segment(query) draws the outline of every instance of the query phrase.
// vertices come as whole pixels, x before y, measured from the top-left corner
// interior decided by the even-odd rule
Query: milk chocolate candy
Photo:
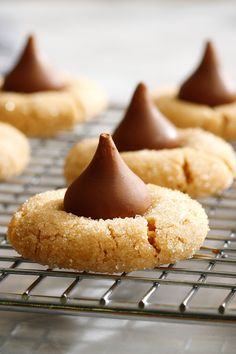
[[[64,210],[69,213],[72,213],[78,216],[90,217],[93,219],[106,219],[132,217],[136,215],[143,215],[150,205],[151,202],[146,184],[136,175],[129,169],[120,156],[112,139],[111,135],[105,133],[100,135],[99,143],[93,159],[81,175],[68,187],[64,199]]]
[[[201,62],[200,64],[190,77],[182,84],[179,91],[178,98],[187,101],[199,104],[202,104],[214,107],[215,106],[232,103],[236,100],[236,87],[232,81],[227,76],[223,70],[219,61],[217,53],[212,42],[208,41],[206,45],[205,51]]]
[[[157,150],[162,149],[171,149],[179,146],[178,132],[172,123],[167,120],[156,108],[153,103],[147,88],[142,82],[137,86],[130,103],[123,119],[113,133],[113,139],[119,151],[132,151],[146,149],[153,149]]]
[[[3,91],[8,91],[22,93],[32,93],[36,92],[45,91],[59,90],[63,88],[65,84],[59,74],[54,71],[42,58],[37,49],[36,44],[35,38],[33,36],[29,36],[25,47],[19,59],[14,68],[6,75],[2,88]]]

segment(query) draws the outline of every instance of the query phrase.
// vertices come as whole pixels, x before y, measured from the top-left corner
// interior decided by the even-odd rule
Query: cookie
[[[85,121],[100,113],[106,108],[107,102],[106,95],[103,89],[95,83],[86,79],[72,79],[61,75],[49,66],[41,57],[37,49],[34,37],[30,36],[22,53],[18,61],[11,71],[1,80],[0,91],[0,120],[13,125],[28,136],[35,137],[47,137],[52,136],[62,130],[71,129],[76,123]]]
[[[148,184],[148,189],[151,199],[151,205],[143,216],[102,220],[94,220],[90,218],[80,217],[64,211],[63,206],[64,190],[51,191],[37,195],[29,199],[14,216],[9,225],[8,238],[15,249],[24,257],[52,267],[66,268],[99,272],[128,272],[133,270],[151,268],[191,257],[202,244],[208,231],[208,223],[206,214],[198,202],[191,200],[190,197],[179,192]]]
[[[231,146],[220,138],[208,132],[196,128],[194,129],[179,129],[179,136],[181,147],[172,149],[154,150],[149,150],[145,149],[141,150],[125,152],[121,152],[121,156],[128,166],[146,183],[150,183],[173,189],[177,189],[188,194],[193,197],[200,197],[212,195],[220,192],[231,185],[236,174],[236,163],[235,154]],[[72,147],[66,158],[64,168],[64,174],[68,183],[72,182],[88,165],[96,149],[98,140],[94,138],[82,140]]]
[[[212,107],[205,105],[196,104],[182,100],[177,98],[177,89],[171,89],[162,92],[159,90],[153,94],[153,99],[159,110],[178,127],[182,128],[193,127],[198,127],[211,132],[227,140],[232,140],[236,139],[236,103],[233,103]]]
[[[96,151],[89,165],[79,177],[65,190],[51,191],[37,195],[28,200],[13,217],[8,227],[8,237],[13,246],[22,256],[53,267],[70,268],[81,270],[103,272],[128,272],[134,270],[150,268],[163,264],[191,257],[202,244],[208,231],[208,219],[203,209],[198,202],[191,200],[189,196],[177,191],[173,191],[153,185],[147,185],[136,175],[130,170],[121,157],[110,134],[102,133]]]
[[[1,150],[0,157],[0,181],[5,180],[12,176],[20,174],[24,169],[29,162],[30,154],[30,149],[29,144],[25,136],[19,131],[15,128],[8,124],[2,123],[0,121],[0,152]]]
[[[219,63],[219,59],[215,48],[212,42],[207,42],[203,56],[199,65],[191,75],[183,82],[179,88],[167,91],[156,91],[153,95],[153,100],[162,113],[168,118],[177,126],[181,128],[192,127],[200,127],[231,141],[236,138],[236,86],[225,73]]]

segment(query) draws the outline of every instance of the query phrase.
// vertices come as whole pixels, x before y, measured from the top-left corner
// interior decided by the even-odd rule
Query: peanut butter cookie
[[[35,137],[47,137],[55,135],[59,131],[72,128],[76,123],[84,121],[91,118],[100,113],[104,110],[107,104],[106,96],[102,88],[92,81],[85,79],[70,79],[57,73],[43,60],[38,52],[34,38],[30,36],[23,52],[15,67],[0,81],[0,120],[13,125],[28,136]]]
[[[153,150],[145,149],[134,151],[120,152],[123,159],[133,172],[137,174],[145,183],[150,183],[173,189],[177,189],[188,194],[193,197],[200,197],[212,195],[220,192],[231,185],[236,174],[236,161],[235,154],[232,147],[222,139],[208,132],[196,128],[194,129],[179,129],[180,147],[171,149]],[[72,182],[76,177],[82,173],[89,163],[96,149],[98,139],[93,138],[82,140],[72,147],[65,160],[64,173],[66,179],[68,183]]]
[[[0,180],[4,180],[9,178],[9,177],[17,175],[21,173],[29,162],[30,153],[30,149],[29,144],[25,136],[19,131],[15,128],[8,124],[2,123],[0,121]]]
[[[212,42],[207,42],[203,57],[197,69],[183,83],[179,88],[167,90],[157,90],[153,95],[154,102],[163,114],[173,122],[177,126],[181,128],[192,127],[199,127],[212,132],[228,140],[234,140],[236,137],[236,85],[232,81],[230,77],[226,75],[220,64],[216,50]]]
[[[208,232],[208,222],[206,214],[200,204],[181,192],[171,190],[153,185],[147,185],[136,175],[129,168],[122,159],[110,135],[106,134],[101,134],[96,151],[88,167],[66,190],[51,191],[37,195],[28,200],[13,217],[10,223],[8,231],[8,237],[13,246],[22,256],[53,267],[71,268],[81,270],[103,272],[128,272],[134,270],[150,268],[160,265],[191,257],[202,244]]]

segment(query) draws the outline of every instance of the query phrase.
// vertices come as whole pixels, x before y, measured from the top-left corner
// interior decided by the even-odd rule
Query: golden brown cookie
[[[12,176],[20,174],[29,162],[30,153],[30,149],[29,144],[25,136],[19,131],[15,128],[8,124],[2,123],[0,121],[0,180],[4,180]]]
[[[62,130],[72,128],[76,123],[85,121],[100,113],[106,108],[107,102],[106,96],[102,88],[95,83],[86,79],[79,79],[77,80],[70,80],[64,88],[58,91],[48,91],[32,93],[19,93],[3,91],[0,90],[0,121],[11,124],[23,132],[28,136],[35,137],[45,137],[52,136]]]
[[[184,81],[176,90],[172,90],[154,93],[154,101],[161,112],[177,126],[181,128],[192,127],[199,127],[212,132],[226,139],[231,140],[236,139],[236,85],[226,73],[222,67],[218,54],[213,42],[207,40],[202,58],[194,71]]]
[[[76,123],[88,119],[101,112],[106,107],[106,98],[102,89],[97,85],[91,81],[82,79],[74,80],[66,77],[54,69],[45,59],[39,51],[35,37],[31,34],[27,40],[25,45],[16,62],[2,80],[0,87],[0,120],[12,124],[29,136],[45,137],[54,135],[58,132],[62,130],[71,128]]]
[[[149,268],[183,259],[190,258],[201,246],[208,232],[208,223],[206,214],[198,202],[194,201],[188,196],[178,192],[152,185],[147,185],[152,200],[151,206],[143,216],[102,220],[95,220],[74,215],[63,210],[63,201],[65,190],[51,191],[37,195],[29,199],[14,216],[9,226],[8,235],[9,240],[15,249],[24,257],[52,267],[69,268],[81,270],[103,272],[126,272],[134,270]]]
[[[206,196],[215,194],[230,186],[236,174],[236,161],[235,154],[231,146],[220,138],[213,135],[200,129],[179,129],[181,148],[157,150],[144,150],[125,152],[121,152],[122,157],[126,163],[144,182],[155,184],[173,189],[177,189],[194,197]],[[77,143],[70,151],[65,161],[64,174],[68,183],[72,182],[88,165],[96,149],[98,140],[96,139],[85,139]]]

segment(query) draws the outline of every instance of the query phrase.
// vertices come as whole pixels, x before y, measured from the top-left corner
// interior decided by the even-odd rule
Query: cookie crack
[[[116,237],[114,233],[114,231],[111,226],[108,226],[108,228],[110,235],[112,238],[115,244],[117,250],[119,248],[118,241],[117,243]]]
[[[184,238],[180,236],[178,236],[176,237],[179,242],[183,244],[186,244],[186,242]]]
[[[37,255],[39,248],[40,244],[41,230],[39,229],[37,234],[36,235],[36,241],[37,239],[35,248],[34,252],[34,256],[37,257]]]
[[[155,223],[155,219],[154,219],[151,218],[147,220],[147,239],[149,243],[155,251],[156,255],[159,254],[161,250],[160,249],[157,242],[156,227]]]
[[[104,263],[106,261],[107,255],[108,253],[106,249],[104,248],[103,247],[100,241],[98,239],[97,244],[98,242],[98,246],[102,255],[103,255],[102,260]]]
[[[222,111],[221,120],[221,125],[222,133],[222,137],[227,136],[227,130],[229,129],[230,119],[230,118],[227,113],[223,113]],[[229,140],[228,138],[227,140]]]
[[[217,156],[226,166],[226,167],[233,176],[232,175],[232,179],[235,175],[235,172],[231,165],[230,164],[227,160],[228,159],[226,159],[222,156],[217,155]]]
[[[193,183],[194,178],[191,171],[190,166],[187,160],[188,159],[185,159],[183,164],[182,167],[183,172],[185,177],[186,183],[189,184]]]

